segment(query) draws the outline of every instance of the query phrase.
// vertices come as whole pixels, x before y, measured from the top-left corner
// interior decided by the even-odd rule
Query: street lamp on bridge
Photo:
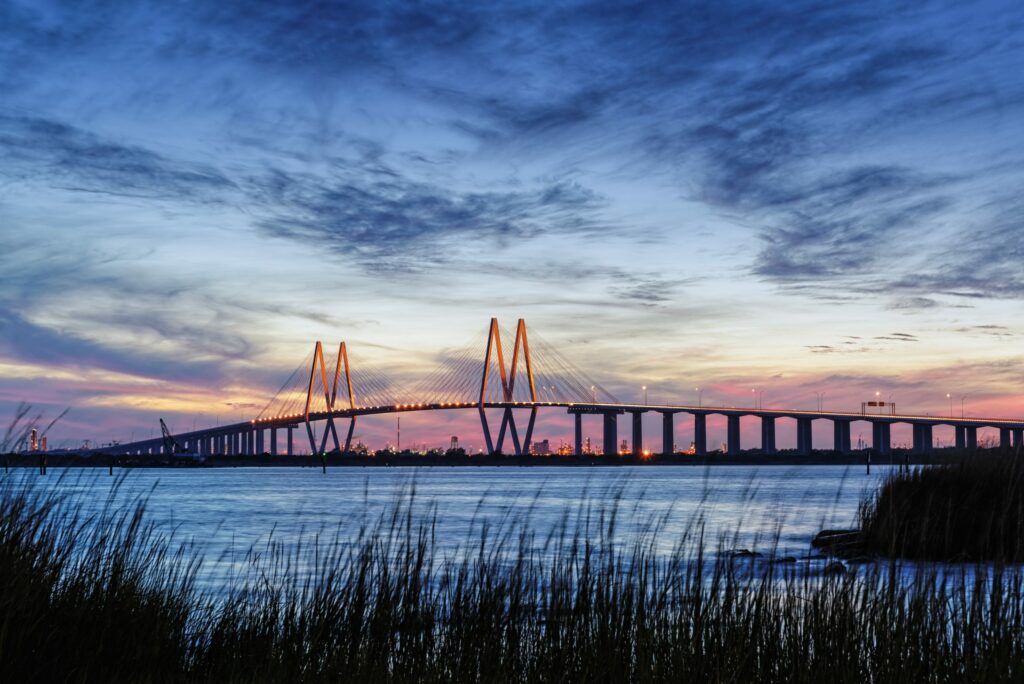
[[[642,388],[644,399],[644,406],[648,405],[648,401],[647,386],[643,384]]]
[[[702,390],[700,387],[696,387],[695,390],[697,392],[698,404],[699,409],[702,405]]]

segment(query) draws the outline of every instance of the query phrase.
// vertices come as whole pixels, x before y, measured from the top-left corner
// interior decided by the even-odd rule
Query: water
[[[704,519],[710,547],[727,536],[726,548],[760,549],[798,557],[810,553],[809,541],[824,527],[852,527],[859,502],[890,470],[876,467],[868,477],[862,468],[846,466],[729,466],[712,468],[685,467],[499,468],[333,468],[325,474],[315,468],[140,469],[127,472],[116,495],[125,501],[145,496],[147,516],[165,533],[179,542],[195,542],[204,559],[202,580],[209,583],[242,565],[247,551],[273,541],[287,545],[333,539],[352,540],[362,526],[373,523],[414,490],[413,519],[434,522],[439,550],[452,555],[478,541],[482,524],[498,529],[512,521],[525,523],[542,535],[568,516],[570,529],[588,511],[617,509],[615,539],[626,544],[654,528],[651,538],[658,553],[670,554],[698,518]],[[56,469],[37,482],[44,487],[78,493],[86,508],[101,508],[118,479],[93,471],[70,471],[60,478]],[[28,471],[13,471],[9,476],[18,479],[39,477]]]

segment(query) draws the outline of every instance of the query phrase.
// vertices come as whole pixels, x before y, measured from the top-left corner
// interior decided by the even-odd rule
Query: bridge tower
[[[304,420],[312,453],[323,452],[326,448],[328,436],[332,436],[335,449],[342,451],[333,414],[339,407],[338,391],[343,371],[347,395],[347,408],[356,409],[356,400],[353,388],[346,342],[342,341],[339,346],[337,358],[333,374],[333,382],[328,386],[327,368],[325,363],[321,341],[317,341],[315,347],[309,379],[304,415]],[[318,412],[312,410],[314,401],[320,398],[316,387],[318,379],[323,392],[326,424],[318,450],[311,423],[311,415]],[[344,448],[344,453],[350,450],[356,419],[356,415],[351,415]]]
[[[530,446],[537,413],[537,397],[526,325],[524,319],[518,319],[510,367],[507,373],[499,326],[497,318],[491,318],[483,365],[478,406],[484,439],[489,453],[501,452],[507,430],[511,433],[515,454],[519,456],[528,453]],[[523,357],[531,404],[527,428],[524,439],[520,441],[512,406],[514,402],[514,392],[520,355]],[[496,444],[493,440],[486,413],[488,382],[492,364],[492,355],[497,364],[501,389],[502,402],[504,406]]]

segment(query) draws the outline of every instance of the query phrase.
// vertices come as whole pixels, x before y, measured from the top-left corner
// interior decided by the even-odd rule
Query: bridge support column
[[[278,448],[277,427],[270,428],[270,453],[276,456],[278,452]]]
[[[1011,433],[1010,429],[1006,428],[1000,428],[1000,447],[1003,449],[1009,449],[1011,446]]]
[[[729,455],[738,455],[741,450],[740,423],[740,416],[731,415],[727,417],[727,450]]]
[[[262,427],[257,430],[257,454],[262,455],[267,451],[265,443],[266,434],[266,430]]]
[[[582,414],[576,413],[574,416],[574,455],[578,456],[582,456],[583,450]]]
[[[293,434],[294,428],[290,426],[287,429],[287,439],[286,452],[288,456],[294,455],[293,442]]]
[[[956,448],[961,450],[966,449],[966,428],[963,426],[955,426],[955,444]]]
[[[873,422],[873,447],[879,455],[888,455],[891,450],[891,432],[889,423],[879,422]]]
[[[643,442],[642,415],[640,411],[632,412],[632,440],[631,449],[633,456],[641,456],[643,452]]]
[[[804,455],[810,455],[813,450],[812,425],[812,421],[807,418],[797,418],[797,449],[799,454]]]
[[[1019,448],[1023,446],[1021,441],[1024,441],[1024,429],[1017,428],[1012,430],[1013,438],[1013,447]]]
[[[696,455],[703,456],[707,455],[707,441],[706,414],[694,414],[694,419],[695,423],[694,430],[694,447]]]
[[[851,421],[841,420],[833,420],[834,436],[834,451],[839,454],[848,454],[851,452],[850,429]]]
[[[913,451],[917,454],[927,454],[931,452],[933,443],[933,431],[931,425],[921,424],[913,424]]]
[[[965,427],[966,439],[966,449],[973,451],[977,449],[977,436],[978,428],[974,426]]]
[[[761,416],[761,434],[762,452],[769,455],[777,453],[776,442],[776,427],[775,418],[770,416]]]
[[[618,453],[617,436],[617,421],[618,415],[615,413],[603,413],[603,451],[605,455],[614,455]]]
[[[663,430],[663,444],[662,453],[665,455],[671,455],[675,452],[674,445],[674,414],[671,412],[665,412],[662,414]]]

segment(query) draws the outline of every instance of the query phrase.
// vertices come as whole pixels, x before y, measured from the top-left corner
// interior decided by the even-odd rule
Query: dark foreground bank
[[[1024,563],[1024,456],[1014,450],[989,452],[960,458],[936,468],[915,468],[889,475],[875,494],[863,502],[860,511],[860,529],[853,535],[834,537],[832,546],[843,555],[862,554],[919,561]]]
[[[251,553],[239,574],[225,577],[223,590],[212,597],[195,590],[195,561],[187,548],[172,546],[147,525],[143,505],[121,505],[116,498],[100,517],[83,518],[73,498],[57,499],[31,484],[18,487],[5,480],[0,486],[0,678],[7,681],[623,681],[635,680],[769,682],[1019,681],[1024,675],[1024,598],[1020,574],[999,569],[941,578],[925,570],[910,578],[882,564],[856,573],[789,571],[720,553],[712,563],[704,555],[698,518],[669,558],[653,550],[670,533],[654,524],[650,535],[629,546],[614,545],[616,501],[594,502],[593,513],[541,540],[515,521],[500,529],[484,529],[461,556],[442,555],[434,548],[430,525],[415,526],[404,499],[371,528],[353,529],[346,539],[286,552],[274,545]],[[302,560],[317,568],[312,574],[296,572]]]

